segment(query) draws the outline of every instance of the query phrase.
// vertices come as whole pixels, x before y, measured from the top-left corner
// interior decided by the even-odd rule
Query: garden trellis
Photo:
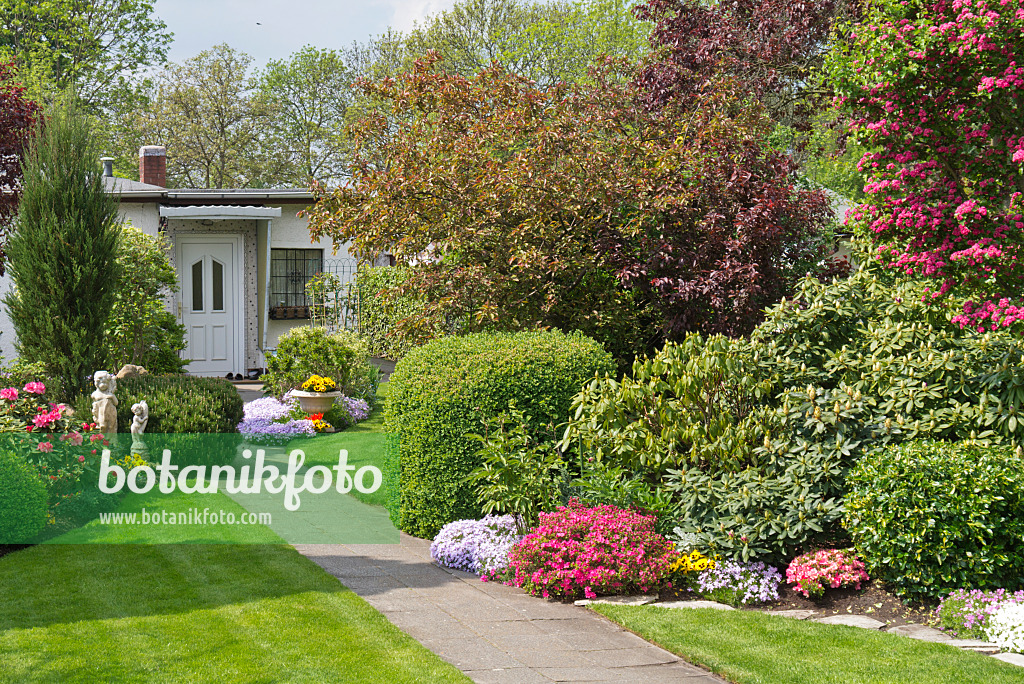
[[[311,325],[324,327],[331,332],[341,329],[358,330],[358,296],[356,285],[359,269],[358,260],[352,258],[324,259],[323,269],[309,280],[306,285],[306,292],[309,300]]]

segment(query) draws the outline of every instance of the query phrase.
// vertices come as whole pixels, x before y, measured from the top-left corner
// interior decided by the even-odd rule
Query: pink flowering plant
[[[859,590],[862,582],[869,580],[863,562],[852,552],[834,549],[824,549],[802,555],[792,560],[786,570],[786,579],[789,584],[794,585],[794,590],[809,598],[819,598],[823,596],[826,588],[854,587]]]
[[[989,619],[1005,605],[1011,603],[1024,604],[1024,590],[1013,592],[1002,589],[991,591],[957,589],[941,599],[936,612],[942,628],[957,637],[966,638],[987,639],[986,630],[989,624]]]
[[[78,492],[97,472],[101,448],[109,444],[102,434],[97,434],[95,424],[79,421],[69,406],[48,400],[45,382],[31,381],[22,386],[0,387],[0,432],[6,433],[12,448],[21,453],[40,475],[46,485],[51,506],[55,506],[68,497]]]
[[[848,222],[874,239],[879,259],[902,272],[931,279],[935,285],[928,297],[960,296],[965,302],[955,322],[984,332],[1024,322],[1024,253],[1024,201],[1024,120],[1018,107],[1024,87],[1024,9],[1020,0],[881,0],[870,5],[862,20],[844,30],[843,44],[830,51],[827,68],[841,108],[849,115],[851,136],[869,150],[858,164],[867,181],[863,191],[871,198],[848,216]]]
[[[608,505],[587,507],[571,499],[569,504],[553,512],[539,514],[540,524],[528,533],[510,552],[511,583],[534,595],[570,599],[583,597],[593,598],[601,594],[621,594],[637,591],[647,591],[670,585],[671,566],[680,556],[671,542],[655,531],[655,517]]]

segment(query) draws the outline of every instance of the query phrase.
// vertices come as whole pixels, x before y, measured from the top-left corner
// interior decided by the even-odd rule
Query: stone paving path
[[[523,683],[563,681],[707,684],[722,684],[724,680],[682,660],[675,655],[653,645],[586,608],[536,599],[515,588],[480,581],[475,575],[440,568],[430,561],[429,542],[404,535],[400,545],[296,545],[297,549],[341,581],[408,634],[479,683]]]

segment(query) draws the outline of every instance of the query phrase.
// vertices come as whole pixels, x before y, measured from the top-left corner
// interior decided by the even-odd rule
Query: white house
[[[222,377],[265,367],[265,351],[275,349],[279,336],[295,325],[308,325],[305,284],[317,272],[330,269],[346,280],[354,278],[356,261],[345,246],[335,257],[330,240],[311,241],[306,220],[296,214],[312,204],[312,194],[304,189],[166,189],[166,148],[148,145],[140,150],[140,182],[111,176],[109,160],[105,160],[105,181],[110,192],[119,194],[121,217],[149,235],[165,234],[173,246],[172,259],[178,278],[179,291],[168,304],[186,329],[187,373]],[[0,317],[0,350],[7,359],[13,358],[15,335],[6,315]]]

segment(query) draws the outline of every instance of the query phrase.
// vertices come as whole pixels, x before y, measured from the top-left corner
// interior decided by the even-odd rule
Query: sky
[[[172,62],[180,62],[219,43],[226,43],[253,56],[256,64],[262,66],[270,59],[283,59],[307,44],[322,48],[342,48],[381,33],[389,26],[403,31],[411,28],[414,22],[451,7],[455,0],[156,0],[155,15],[164,21],[175,36],[168,55]]]

